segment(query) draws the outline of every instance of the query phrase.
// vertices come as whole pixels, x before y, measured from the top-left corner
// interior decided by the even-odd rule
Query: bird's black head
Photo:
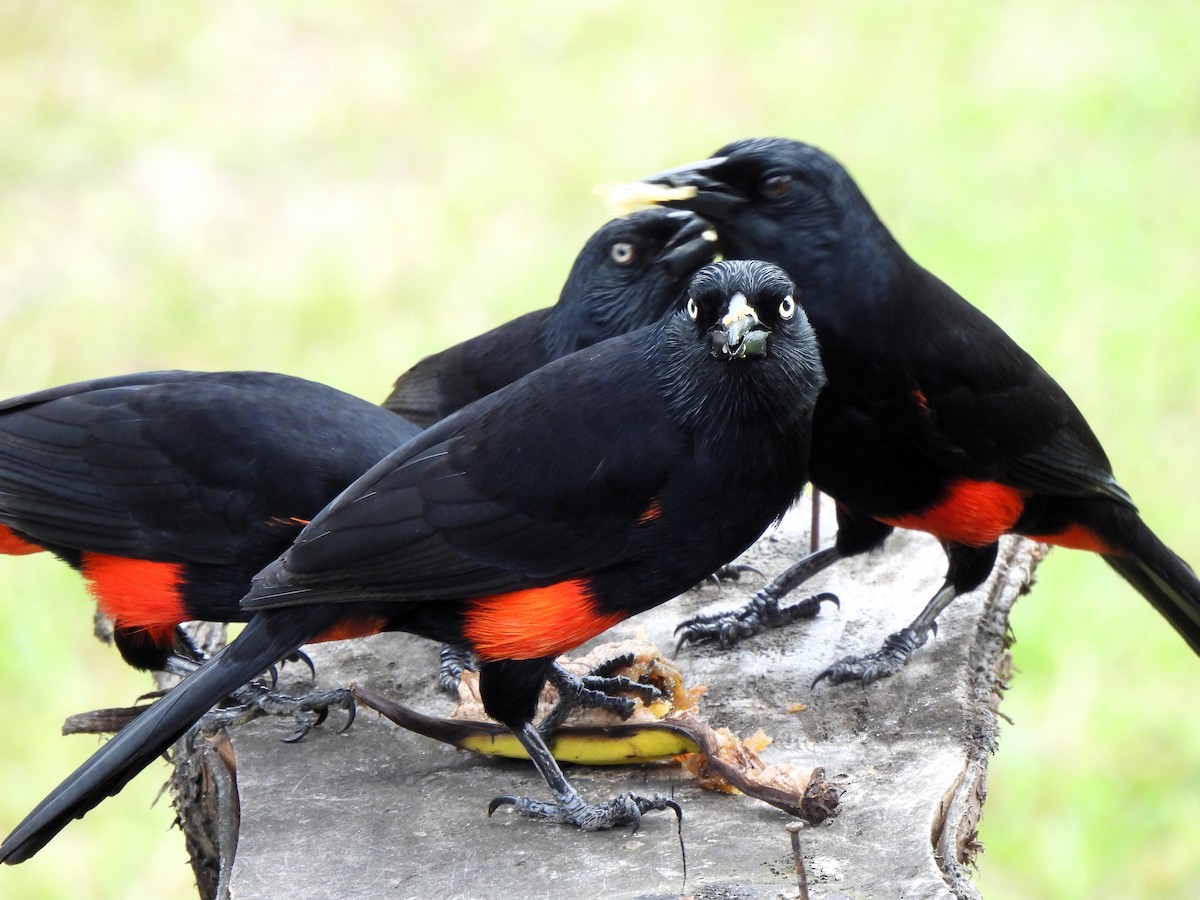
[[[824,379],[815,336],[797,297],[792,280],[777,266],[757,260],[732,260],[706,265],[691,279],[684,308],[664,322],[671,351],[681,363],[674,370],[689,373],[683,406],[696,410],[705,404],[703,397],[727,396],[738,408],[732,412],[735,416],[768,414],[786,422],[794,411],[810,410]],[[732,392],[716,386],[732,380],[739,388]]]
[[[722,147],[710,158],[647,177],[642,183],[657,186],[645,196],[650,200],[665,187],[674,189],[675,198],[654,200],[667,206],[691,210],[709,219],[717,228],[722,252],[729,258],[764,259],[782,266],[804,288],[827,288],[845,276],[839,269],[852,270],[875,262],[894,242],[845,169],[827,153],[802,142],[777,137],[739,140]]]
[[[694,276],[689,287],[684,311],[708,342],[711,354],[718,359],[730,361],[767,356],[769,338],[774,331],[797,316],[804,317],[795,300],[795,288],[788,276],[776,266],[756,261],[739,261],[706,266]]]
[[[708,223],[687,211],[651,208],[605,224],[587,242],[575,261],[547,327],[552,340],[562,345],[554,348],[560,355],[655,322],[675,306],[694,271],[717,256],[716,237]]]

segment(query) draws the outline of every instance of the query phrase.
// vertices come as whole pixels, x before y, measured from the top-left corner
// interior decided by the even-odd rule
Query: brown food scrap
[[[740,739],[727,728],[712,729],[716,742],[716,754],[709,754],[704,752],[685,754],[677,758],[684,769],[693,775],[703,789],[732,794],[742,792],[728,780],[725,773],[731,768],[745,776],[748,780],[756,782],[763,781],[763,773],[771,771],[773,777],[781,777],[777,770],[791,765],[768,767],[757,754],[773,742],[761,729],[745,740]],[[807,783],[807,775],[798,789],[791,789],[798,797]],[[711,757],[716,757],[723,766],[715,767]]]
[[[713,766],[709,755],[703,752],[682,754],[677,759],[684,770],[691,774],[700,786],[706,790],[730,794],[741,793],[724,776],[721,771]],[[757,758],[752,752],[747,750],[740,740],[727,728],[723,727],[712,731],[716,738],[717,750],[716,756],[740,770],[744,770]]]
[[[744,793],[775,806],[815,824],[835,814],[840,800],[840,790],[825,779],[824,769],[820,767],[810,768],[791,763],[767,765],[750,746],[764,747],[770,740],[760,731],[745,742],[740,740],[726,728],[715,730],[691,717],[681,717],[688,719],[689,731],[704,751],[679,757],[680,764],[695,777],[700,785],[707,789],[727,793]]]

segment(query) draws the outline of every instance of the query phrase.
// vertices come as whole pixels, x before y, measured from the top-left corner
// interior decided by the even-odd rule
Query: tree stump
[[[229,789],[235,779],[196,773],[194,755],[180,754],[193,805],[184,809],[185,831],[196,817],[210,826],[190,846],[208,848],[197,869],[209,872],[209,891],[227,890],[238,900],[281,897],[624,897],[771,898],[799,896],[791,817],[750,797],[709,793],[672,764],[602,768],[566,767],[567,775],[587,799],[603,799],[627,790],[673,795],[684,810],[681,838],[671,813],[648,813],[636,835],[625,829],[589,834],[514,817],[503,807],[489,819],[486,805],[496,794],[547,794],[531,764],[468,754],[397,728],[372,712],[362,711],[353,727],[341,735],[332,720],[295,745],[282,743],[292,723],[261,719],[230,731],[231,747],[204,754],[204,763],[236,759],[236,796],[204,801],[204,786]],[[841,608],[826,604],[818,618],[752,638],[725,652],[709,645],[685,649],[675,661],[691,682],[708,685],[700,707],[707,721],[745,736],[761,728],[774,742],[760,754],[768,761],[820,765],[842,792],[839,814],[820,825],[799,827],[797,837],[810,897],[978,897],[964,870],[975,852],[975,829],[986,793],[987,758],[997,745],[995,711],[1007,670],[1006,638],[1009,609],[1030,582],[1042,548],[1021,539],[1005,538],[994,573],[980,589],[956,601],[941,617],[939,631],[900,675],[866,688],[809,684],[826,665],[842,655],[875,650],[887,634],[908,623],[943,581],[946,560],[936,540],[911,532],[896,532],[881,551],[840,563],[796,592],[830,590],[841,598]],[[445,715],[452,702],[434,686],[438,647],[408,635],[383,636],[310,648],[322,688],[353,682],[422,711]],[[719,588],[702,587],[616,627],[604,637],[644,636],[669,653],[674,626],[687,615],[742,603],[760,583],[753,574]],[[808,550],[808,511],[803,504],[742,558],[767,574],[777,573]],[[312,685],[285,677],[281,684],[294,693]],[[212,824],[212,809],[241,820]],[[198,795],[210,815],[189,815]]]

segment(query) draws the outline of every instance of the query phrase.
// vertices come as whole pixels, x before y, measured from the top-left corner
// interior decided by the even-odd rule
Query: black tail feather
[[[1127,551],[1125,555],[1104,555],[1105,561],[1143,595],[1173,626],[1196,653],[1200,656],[1200,581],[1190,566],[1164,544],[1131,512],[1135,525],[1126,531]]]
[[[337,611],[315,605],[304,609],[262,613],[254,618],[239,637],[192,674],[96,752],[50,794],[15,828],[0,847],[0,862],[15,864],[30,858],[74,818],[79,818],[104,800],[120,791],[134,776],[164,752],[202,716],[226,696],[336,621]]]

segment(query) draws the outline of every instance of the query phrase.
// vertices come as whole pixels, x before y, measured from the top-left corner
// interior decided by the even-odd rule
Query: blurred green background
[[[591,187],[699,158],[737,136],[776,134],[806,139],[840,156],[907,249],[999,322],[1054,373],[1085,411],[1150,524],[1180,553],[1200,563],[1200,357],[1200,66],[1200,7],[1193,0],[1134,4],[1020,0],[1004,4],[603,2],[498,4],[254,2],[50,4],[12,1],[0,5],[0,391],[5,396],[83,378],[155,368],[262,369],[305,375],[376,400],[416,358],[552,300],[579,245],[607,217]],[[978,883],[987,897],[1200,897],[1200,664],[1163,621],[1097,559],[1059,550],[1040,570],[1038,587],[1015,611],[1017,676],[1005,702],[1001,750],[993,759]],[[96,744],[56,735],[63,716],[83,709],[125,703],[149,685],[91,637],[91,605],[77,577],[48,558],[0,559],[1,830],[6,831]],[[12,897],[192,897],[191,874],[166,799],[149,809],[166,771],[157,767],[63,834],[33,862],[0,872],[0,894]]]

